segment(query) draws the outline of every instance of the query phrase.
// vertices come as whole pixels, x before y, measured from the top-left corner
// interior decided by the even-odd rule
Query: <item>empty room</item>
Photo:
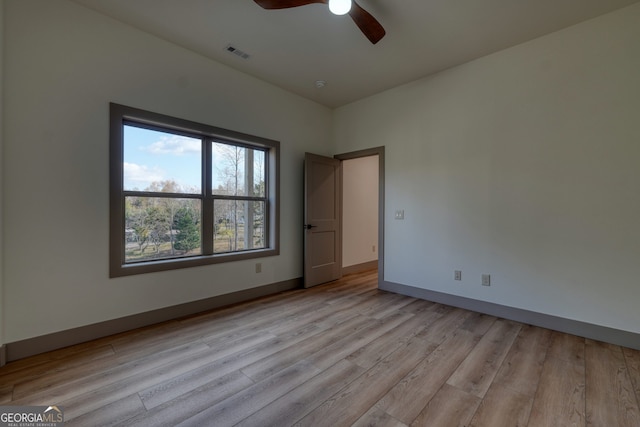
[[[49,425],[90,426],[629,426],[640,426],[640,4],[637,0],[418,0],[0,0],[0,426],[41,420]]]

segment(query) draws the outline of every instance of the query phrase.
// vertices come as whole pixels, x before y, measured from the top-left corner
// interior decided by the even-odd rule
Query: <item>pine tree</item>
[[[188,207],[181,207],[176,214],[176,223],[175,227],[176,233],[174,244],[175,249],[187,253],[200,246],[200,232],[197,219],[196,219],[192,210]]]

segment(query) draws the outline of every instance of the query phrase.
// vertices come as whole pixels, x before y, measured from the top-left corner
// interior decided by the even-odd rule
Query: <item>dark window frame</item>
[[[109,271],[110,277],[117,277],[251,259],[279,255],[279,171],[280,143],[276,141],[148,111],[118,104],[110,103],[110,238],[110,252]],[[202,255],[125,263],[125,196],[133,194],[144,195],[144,191],[140,192],[124,191],[124,128],[125,124],[139,127],[180,134],[191,137],[199,138],[203,141],[201,194],[168,193],[168,197],[195,198],[202,200]],[[248,200],[254,197],[216,196],[212,195],[211,182],[212,177],[211,152],[212,141],[241,147],[263,150],[265,154],[265,248],[244,250],[235,252],[213,253],[213,199],[235,199]]]

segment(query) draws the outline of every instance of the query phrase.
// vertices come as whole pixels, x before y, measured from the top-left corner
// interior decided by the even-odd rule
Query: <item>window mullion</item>
[[[203,254],[210,255],[214,253],[214,244],[213,240],[214,232],[214,210],[211,185],[212,181],[212,140],[209,138],[203,138],[202,161],[203,180],[202,187],[204,196],[202,206],[202,246]]]
[[[122,192],[124,197],[130,196],[133,197],[148,197],[167,198],[190,199],[202,199],[202,194],[182,193],[154,192],[146,191],[138,191],[126,190]]]
[[[212,199],[225,200],[250,201],[261,201],[263,202],[268,200],[268,198],[264,197],[255,197],[241,196],[219,195],[211,195]]]

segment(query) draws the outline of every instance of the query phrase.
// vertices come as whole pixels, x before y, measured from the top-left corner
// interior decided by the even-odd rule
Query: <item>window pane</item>
[[[214,200],[214,253],[221,253],[266,248],[265,233],[265,201]]]
[[[125,263],[199,255],[201,254],[201,201],[197,199],[187,199],[154,197],[156,198],[129,196],[125,198]]]
[[[265,197],[265,151],[219,143],[212,143],[212,195],[225,195],[259,197]]]
[[[258,150],[254,150],[254,172],[253,176],[254,180],[253,195],[255,197],[266,197],[265,182],[266,171],[265,156],[265,152]]]
[[[123,180],[124,191],[149,191],[198,194],[201,192],[201,158],[202,144],[200,139],[188,137],[167,132],[146,129],[128,125],[124,125],[123,164],[124,175]]]

